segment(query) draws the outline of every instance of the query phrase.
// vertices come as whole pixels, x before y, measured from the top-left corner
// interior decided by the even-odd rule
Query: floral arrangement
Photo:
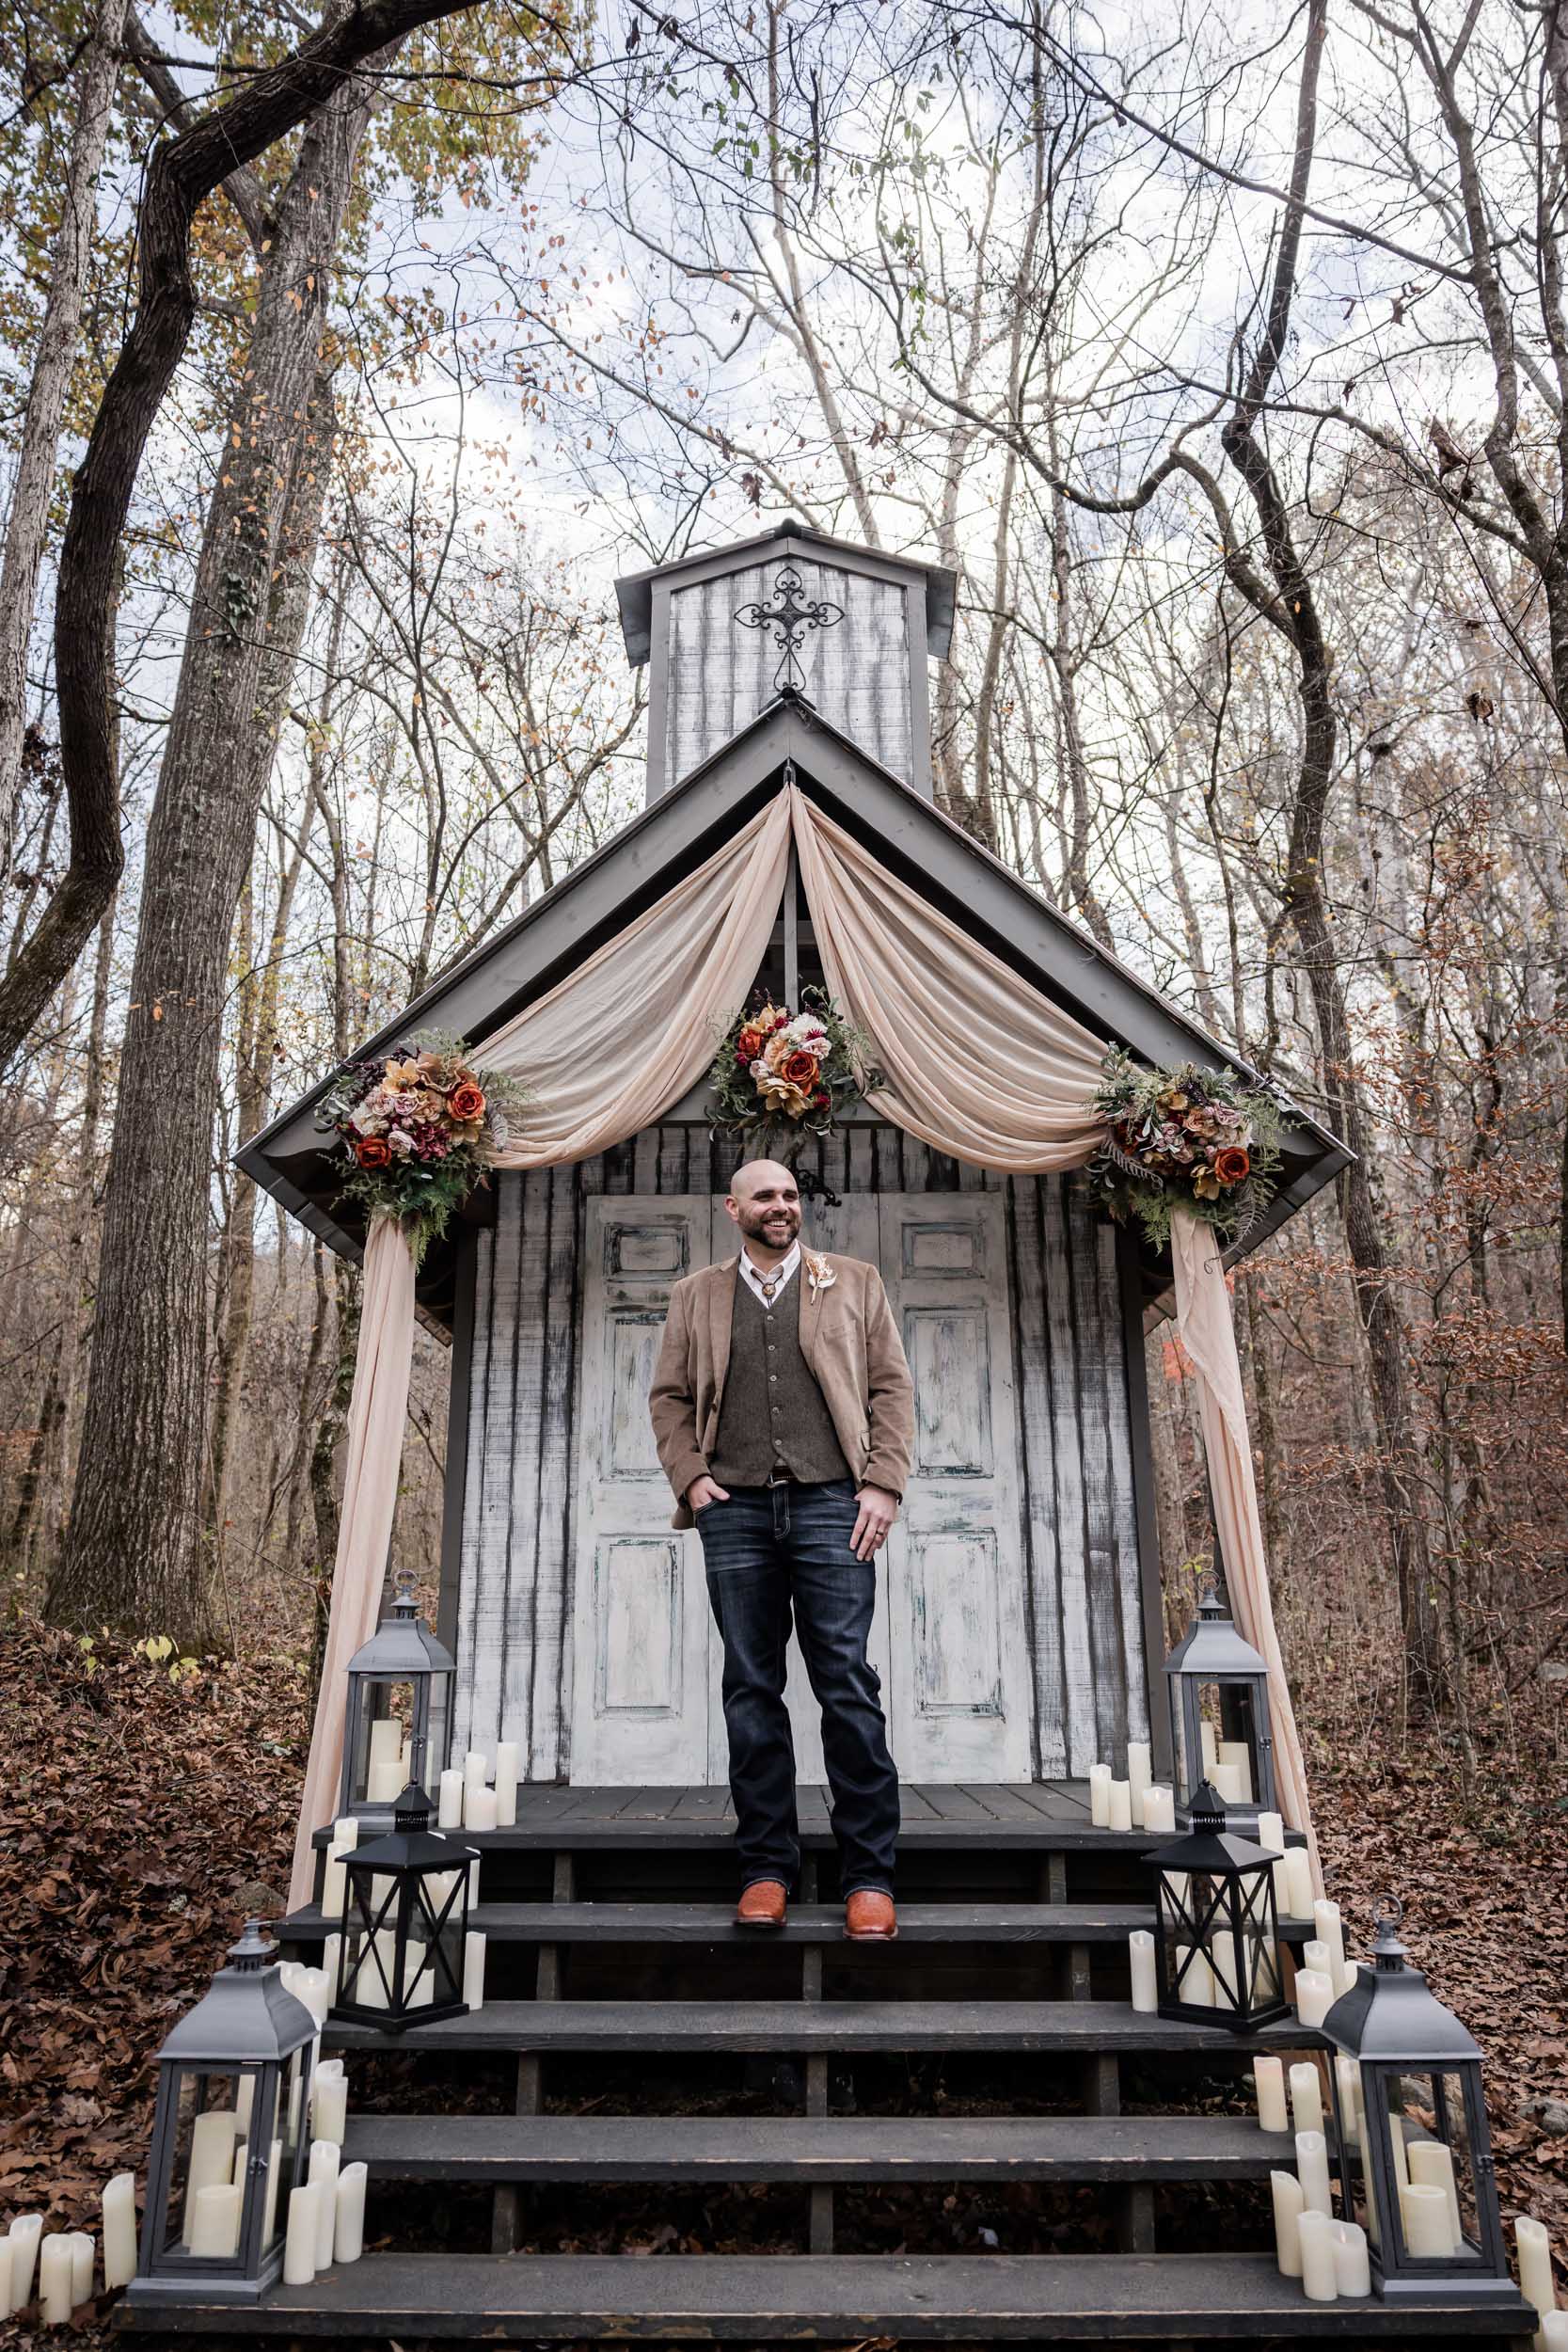
[[[880,1083],[882,1074],[870,1064],[870,1040],[846,1020],[825,991],[806,989],[799,1013],[766,999],[726,1024],[709,1074],[717,1107],[715,1128],[736,1137],[751,1151],[775,1153],[798,1147],[807,1135],[826,1136],[846,1105]]]
[[[1095,1196],[1118,1222],[1135,1215],[1154,1248],[1168,1242],[1173,1210],[1183,1207],[1216,1230],[1227,1244],[1244,1237],[1273,1196],[1286,1116],[1273,1094],[1243,1085],[1233,1073],[1185,1064],[1158,1071],[1141,1067],[1120,1047],[1110,1050],[1092,1106],[1106,1124],[1105,1138],[1087,1169]]]
[[[417,1265],[468,1192],[487,1182],[487,1172],[508,1138],[510,1118],[528,1098],[518,1080],[476,1068],[462,1040],[421,1031],[388,1054],[347,1065],[316,1109],[317,1126],[336,1135],[350,1172],[338,1199],[358,1202],[369,1216],[390,1216],[404,1225]]]

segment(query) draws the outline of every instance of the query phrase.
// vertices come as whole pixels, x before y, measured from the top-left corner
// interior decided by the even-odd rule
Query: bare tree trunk
[[[97,183],[108,132],[127,0],[102,0],[79,62],[78,102],[43,317],[23,422],[0,574],[0,895],[8,882],[26,708],[27,659],[67,398],[80,342],[83,302],[94,230]]]
[[[49,1598],[50,1613],[67,1623],[151,1624],[196,1640],[208,1630],[199,1505],[208,1402],[206,1352],[212,1130],[218,1095],[226,967],[235,910],[251,854],[257,814],[256,715],[265,662],[268,610],[296,468],[325,471],[328,451],[311,447],[308,419],[320,359],[331,268],[371,102],[364,83],[348,80],[308,127],[275,226],[228,452],[211,495],[187,640],[147,845],[138,939],[107,1184],[91,1372],[71,1529]]]

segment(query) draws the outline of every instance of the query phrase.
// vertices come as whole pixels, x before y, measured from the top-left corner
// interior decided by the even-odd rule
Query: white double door
[[[879,1263],[901,1332],[915,1389],[915,1458],[899,1521],[879,1560],[870,1657],[881,1677],[893,1756],[904,1778],[938,1782],[1029,1777],[1031,1748],[1016,1414],[1003,1200],[996,1194],[857,1195],[834,1209],[810,1204],[806,1232],[812,1246]],[[720,1199],[595,1197],[587,1203],[582,1327],[578,1368],[571,1779],[585,1785],[724,1781],[728,1760],[720,1695],[721,1649],[708,1608],[700,1536],[670,1528],[672,1500],[654,1448],[646,1403],[671,1287],[679,1277],[735,1253],[737,1237]],[[790,1642],[787,1691],[800,1781],[824,1779],[818,1711],[795,1640]]]

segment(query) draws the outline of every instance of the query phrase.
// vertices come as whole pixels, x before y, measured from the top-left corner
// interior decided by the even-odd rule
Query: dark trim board
[[[754,1954],[756,1937],[736,1926],[730,1903],[612,1900],[536,1902],[482,1901],[469,1912],[469,1927],[495,1944],[721,1946]],[[954,1902],[899,1903],[899,1946],[983,1943],[988,1947],[1073,1944],[1122,1946],[1131,1932],[1149,1928],[1152,1905],[1144,1903]],[[768,1936],[768,1946],[839,1947],[846,1936],[842,1904],[792,1903],[785,1926]],[[312,1906],[293,1914],[280,1924],[280,1932],[292,1941],[319,1940],[341,1924]],[[1286,1918],[1279,1922],[1280,1939],[1296,1944],[1316,1934],[1314,1920]]]
[[[1414,2308],[1375,2301],[1316,2306],[1278,2272],[1272,2255],[820,2256],[467,2256],[381,2253],[326,2272],[309,2287],[277,2289],[261,2307],[131,2305],[124,2323],[141,2332],[499,2341],[821,2340],[839,2344],[883,2333],[901,2341],[1166,2342],[1288,2340],[1338,2344],[1468,2338],[1521,2343],[1534,2313],[1517,2296],[1482,2308],[1432,2301]]]

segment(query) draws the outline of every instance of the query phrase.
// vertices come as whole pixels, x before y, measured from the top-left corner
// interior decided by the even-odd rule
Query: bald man
[[[896,1518],[912,1452],[912,1387],[898,1333],[878,1269],[856,1259],[802,1248],[800,1196],[788,1168],[756,1159],[736,1169],[725,1205],[742,1243],[737,1256],[687,1277],[673,1286],[649,1404],[660,1460],[678,1502],[673,1525],[700,1531],[711,1605],[723,1643],[722,1692],[741,1877],[737,1926],[780,1930],[800,1874],[794,1755],[784,1691],[792,1621],[821,1717],[847,1936],[888,1941],[896,1934],[893,1872],[900,1806],[876,1673],[866,1659],[879,1554]]]

